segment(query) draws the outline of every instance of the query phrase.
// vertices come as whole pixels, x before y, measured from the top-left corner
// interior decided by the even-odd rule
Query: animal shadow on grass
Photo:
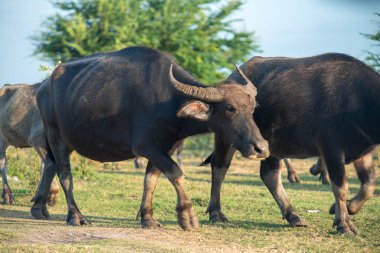
[[[274,231],[280,229],[292,227],[288,224],[284,224],[263,222],[258,222],[247,220],[228,220],[230,221],[223,223],[225,222],[210,223],[208,219],[203,219],[199,222],[203,225],[211,226],[215,227],[224,228],[235,228],[249,230],[255,229],[266,230],[272,230]]]
[[[53,224],[57,224],[61,225],[66,223],[66,214],[51,214],[51,220],[37,220],[32,217],[29,211],[14,210],[0,209],[0,218],[6,218],[6,220],[1,220],[0,224],[15,224],[20,223],[24,224],[26,222],[22,220],[30,220],[27,225],[41,225],[49,223]],[[140,225],[139,221],[135,219],[131,218],[108,217],[102,216],[85,216],[91,223],[92,225],[97,226],[101,226],[124,227],[139,227]]]
[[[283,175],[282,181],[285,189],[299,190],[306,191],[318,191],[331,192],[331,186],[327,185],[322,185],[318,178],[312,175],[302,174],[301,176],[302,184],[290,184],[287,180]],[[243,180],[239,179],[233,179],[234,175],[229,176],[227,175],[225,181],[224,179],[223,184],[229,184],[246,185],[262,187],[266,187],[258,176],[236,175],[242,178],[242,176],[248,178]],[[358,179],[354,178],[349,178],[348,180],[350,192],[354,193],[358,192],[359,188],[359,183]],[[211,179],[198,178],[187,176],[185,180],[196,182],[204,182],[211,183]],[[375,190],[375,194],[379,194],[380,190]]]
[[[128,175],[132,175],[137,176],[135,175],[143,176],[145,175],[145,171],[140,170],[134,171],[121,171],[113,170],[115,171],[107,170],[101,170],[103,171],[98,171],[98,173],[105,174],[117,174]]]

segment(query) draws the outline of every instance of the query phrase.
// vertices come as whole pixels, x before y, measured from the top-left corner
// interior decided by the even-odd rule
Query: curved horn
[[[176,90],[189,97],[200,100],[206,102],[219,102],[223,100],[224,96],[224,95],[223,91],[218,88],[212,87],[206,88],[190,85],[185,84],[178,81],[173,75],[173,64],[171,64],[169,74],[170,80],[176,89]]]
[[[256,96],[257,92],[255,85],[252,82],[244,73],[236,64],[235,67],[238,73],[247,83],[245,86],[246,88],[250,90],[250,92],[255,93]]]

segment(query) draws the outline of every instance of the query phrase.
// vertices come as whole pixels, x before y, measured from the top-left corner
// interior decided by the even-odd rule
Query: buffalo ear
[[[184,117],[193,118],[198,120],[205,121],[207,120],[210,114],[210,109],[209,105],[203,102],[199,101],[193,101],[186,104],[178,111],[177,116],[180,117]]]

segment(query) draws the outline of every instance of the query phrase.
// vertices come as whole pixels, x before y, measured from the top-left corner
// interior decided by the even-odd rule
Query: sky
[[[234,14],[234,18],[242,19],[242,22],[234,24],[236,28],[255,32],[255,38],[261,47],[262,52],[253,54],[264,56],[275,56],[302,57],[315,55],[328,52],[339,52],[349,54],[364,61],[365,55],[365,50],[376,51],[374,44],[359,33],[374,33],[377,27],[370,21],[375,19],[374,12],[380,12],[380,0],[246,0],[240,11]],[[38,70],[41,64],[47,65],[48,63],[33,55],[34,46],[29,37],[40,30],[42,21],[56,12],[48,0],[0,0],[0,86],[6,83],[31,83],[40,82],[46,75]]]

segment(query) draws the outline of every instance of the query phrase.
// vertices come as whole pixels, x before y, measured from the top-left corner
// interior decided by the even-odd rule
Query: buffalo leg
[[[177,216],[179,224],[184,230],[191,230],[196,228],[199,226],[197,218],[192,206],[191,200],[185,190],[184,185],[184,175],[182,171],[178,165],[174,162],[168,153],[164,152],[161,148],[157,147],[155,148],[148,144],[144,145],[138,144],[133,149],[133,154],[145,157],[158,169],[165,174],[165,175],[175,188],[177,195]]]
[[[337,227],[337,231],[340,233],[357,233],[357,229],[351,220],[348,213],[347,204],[348,189],[348,185],[346,177],[344,161],[344,155],[339,153],[335,150],[331,150],[327,149],[322,151],[326,163],[331,182],[332,188],[336,202],[335,203],[335,217],[333,225]]]
[[[358,177],[361,183],[360,189],[355,197],[348,201],[348,210],[349,214],[354,214],[358,213],[366,201],[370,199],[373,195],[375,190],[375,175],[376,177],[375,169],[375,165],[373,159],[373,153],[371,152],[354,161],[354,164]]]
[[[265,160],[261,162],[260,171],[260,176],[264,183],[267,187],[271,193],[278,205],[281,211],[283,219],[286,219],[290,225],[295,226],[306,226],[306,222],[294,211],[292,206],[284,190],[281,179],[281,173],[280,164],[281,160],[271,156]]]
[[[215,150],[211,160],[212,174],[212,180],[210,201],[206,212],[210,213],[209,214],[209,219],[211,223],[218,222],[227,222],[228,220],[221,210],[221,204],[220,197],[221,187],[226,174],[229,167],[231,163],[235,150],[230,144],[225,143],[221,138],[215,137]]]
[[[50,206],[54,206],[56,203],[58,198],[59,190],[59,186],[57,182],[54,177],[51,185],[48,197],[47,204]],[[46,161],[46,150],[42,148],[37,147],[35,148],[41,160],[40,169],[40,178],[37,189],[36,193],[32,201],[34,201],[37,195],[38,190],[40,187],[44,171],[44,169]]]
[[[327,174],[328,174],[325,162],[324,162],[322,157],[320,157],[319,159],[318,157],[317,163],[313,165],[310,169],[310,173],[315,176],[318,176],[316,175],[320,174],[320,179],[323,185],[329,185],[330,183],[330,181]]]
[[[65,194],[68,208],[68,214],[66,220],[67,224],[72,225],[82,225],[89,224],[85,217],[81,214],[79,209],[75,201],[73,193],[73,180],[70,167],[70,162],[69,157],[71,152],[68,148],[59,137],[58,132],[54,129],[48,129],[47,133],[48,141],[55,145],[50,147],[55,160],[47,164],[43,177],[37,198],[33,207],[32,208],[32,213],[33,215],[33,210],[38,211],[42,208],[42,212],[46,207],[47,197],[49,193],[51,184],[55,175],[55,172],[57,172],[63,190]]]
[[[137,215],[141,216],[141,223],[142,227],[150,228],[153,227],[160,227],[161,225],[160,223],[153,218],[153,211],[152,204],[153,196],[156,186],[157,181],[161,173],[151,162],[148,162],[148,164],[146,170],[144,181],[144,190],[142,199],[139,214]]]
[[[134,165],[136,169],[139,169],[144,167],[144,163],[143,158],[139,157],[136,157],[134,160]]]
[[[291,183],[295,183],[299,184],[300,183],[300,179],[297,174],[295,170],[294,170],[290,159],[284,159],[284,162],[287,169],[287,177],[289,182]]]
[[[41,178],[37,192],[34,198],[34,203],[31,209],[31,215],[37,219],[50,219],[50,215],[47,208],[47,199],[53,179],[57,172],[55,163],[49,158],[46,158],[45,162],[44,171]]]
[[[347,201],[348,214],[352,215],[357,214],[365,203],[368,200],[372,197],[375,190],[375,165],[373,159],[373,153],[371,152],[367,154],[354,161],[354,166],[356,170],[358,177],[361,183],[360,189],[356,196],[354,196],[351,200]],[[333,214],[335,213],[335,204],[330,209],[330,213]]]
[[[7,176],[7,165],[6,150],[7,146],[4,145],[0,145],[0,168],[2,176],[2,195],[3,201],[2,203],[6,205],[11,205],[15,203],[15,201],[10,187],[8,183]]]

